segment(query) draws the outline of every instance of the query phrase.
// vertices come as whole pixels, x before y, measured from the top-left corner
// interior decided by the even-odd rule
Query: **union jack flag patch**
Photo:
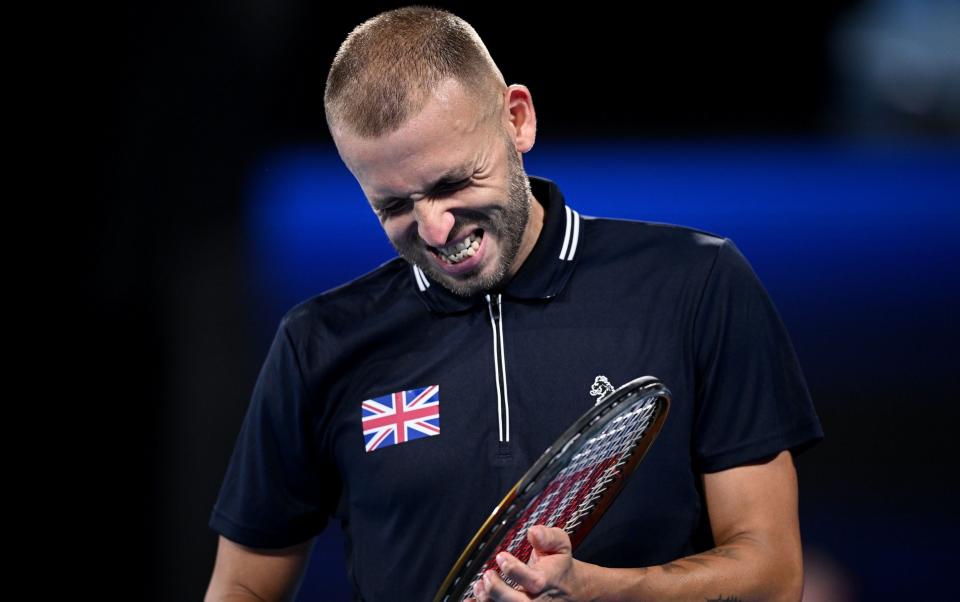
[[[420,438],[438,435],[440,431],[440,415],[439,384],[426,387],[397,392],[362,401],[362,425],[366,452]]]

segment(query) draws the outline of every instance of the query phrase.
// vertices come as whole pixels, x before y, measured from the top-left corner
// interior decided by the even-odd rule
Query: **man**
[[[618,384],[649,373],[670,387],[674,401],[664,430],[627,487],[573,556],[563,530],[536,527],[528,533],[539,559],[527,566],[507,555],[500,569],[522,587],[515,591],[492,570],[474,592],[478,600],[798,600],[803,585],[794,454],[823,437],[791,344],[775,310],[745,259],[728,239],[680,226],[579,216],[552,181],[524,173],[521,155],[534,147],[536,118],[530,91],[522,85],[507,86],[474,29],[446,11],[412,6],[378,15],[352,31],[333,60],[325,96],[326,117],[338,152],[372,206],[400,257],[343,286],[301,302],[284,316],[264,364],[210,523],[221,535],[207,600],[282,599],[301,573],[310,542],[332,515],[340,519],[348,539],[348,565],[356,599],[427,600],[494,505],[555,437],[593,404],[589,389],[607,379]]]

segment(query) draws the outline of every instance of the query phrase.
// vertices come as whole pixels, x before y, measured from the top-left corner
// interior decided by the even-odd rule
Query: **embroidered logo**
[[[602,375],[597,375],[590,389],[590,395],[598,397],[594,405],[598,405],[603,399],[607,395],[613,392],[615,388],[606,376]]]
[[[361,405],[362,413],[362,428],[367,452],[425,437],[438,435],[440,431],[440,413],[439,384],[426,387],[397,392],[363,401]]]

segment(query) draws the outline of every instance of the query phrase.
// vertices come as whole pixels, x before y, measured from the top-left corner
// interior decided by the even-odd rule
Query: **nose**
[[[421,238],[428,244],[434,246],[443,246],[447,241],[455,224],[455,218],[445,203],[425,198],[415,201],[413,210],[418,226],[418,232]]]

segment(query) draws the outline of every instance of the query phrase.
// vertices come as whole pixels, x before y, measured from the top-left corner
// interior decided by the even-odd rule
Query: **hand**
[[[496,570],[489,570],[484,574],[484,578],[476,583],[473,592],[478,602],[496,601],[501,602],[517,602],[533,600],[582,600],[586,564],[573,559],[570,538],[563,529],[535,525],[528,530],[527,537],[533,548],[529,563],[525,564],[511,554],[503,552],[497,555],[497,562],[504,575],[519,585],[521,589],[515,589],[503,581]]]

